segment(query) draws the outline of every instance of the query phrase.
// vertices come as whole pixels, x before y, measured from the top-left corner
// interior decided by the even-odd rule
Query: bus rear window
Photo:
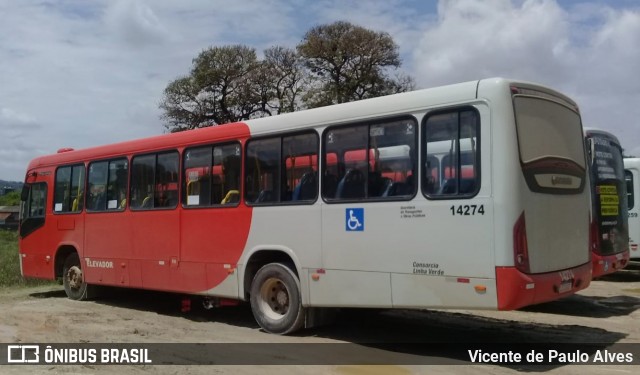
[[[529,189],[533,192],[548,194],[582,194],[587,179],[585,151],[580,117],[578,112],[554,100],[550,100],[545,97],[514,95],[513,99],[517,133],[520,158],[523,175]]]
[[[582,129],[579,115],[574,111],[556,102],[541,98],[525,96],[514,96],[514,106],[517,128],[520,157],[523,164],[547,158],[558,158],[571,160],[584,170],[585,164]]]
[[[611,180],[622,181],[625,179],[624,174],[624,168],[622,152],[622,148],[613,140],[603,136],[595,135],[591,137],[591,156],[593,172],[594,173],[593,178],[597,181]]]

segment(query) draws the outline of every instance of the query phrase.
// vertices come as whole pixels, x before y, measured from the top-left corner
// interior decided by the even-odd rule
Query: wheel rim
[[[81,286],[83,281],[82,276],[82,271],[79,267],[75,266],[72,266],[67,272],[66,278],[69,286],[70,288],[75,290],[80,289]]]
[[[275,320],[283,319],[289,310],[290,304],[290,295],[286,286],[280,279],[274,278],[269,278],[261,285],[259,302],[260,310],[269,318]]]

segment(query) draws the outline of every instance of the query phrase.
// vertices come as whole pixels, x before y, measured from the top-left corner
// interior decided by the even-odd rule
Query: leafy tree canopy
[[[310,108],[358,100],[412,90],[415,86],[412,78],[399,72],[400,62],[397,46],[388,33],[376,32],[345,22],[337,22],[332,24],[313,27],[306,34],[296,49],[274,46],[264,51],[264,58],[260,61],[254,48],[242,45],[229,45],[205,49],[194,59],[191,71],[188,75],[178,78],[167,85],[160,105],[167,130],[174,132],[295,111],[304,108]]]
[[[332,24],[317,26],[310,29],[297,49],[311,73],[318,83],[315,89],[307,94],[306,102],[309,108],[358,100],[406,91],[413,89],[413,80],[406,76],[391,78],[388,73],[397,69],[401,64],[397,46],[389,34],[384,32],[377,32],[346,22],[340,21]]]
[[[1,196],[0,197],[0,206],[16,206],[20,204],[20,192],[18,191],[14,191]]]

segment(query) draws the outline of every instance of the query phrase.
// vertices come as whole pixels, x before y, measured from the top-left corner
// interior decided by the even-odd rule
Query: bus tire
[[[281,263],[270,263],[259,269],[252,281],[250,297],[251,308],[255,319],[264,330],[270,333],[286,335],[300,329],[304,323],[304,309],[301,302],[300,282],[291,269]]]
[[[87,283],[84,281],[83,274],[79,257],[77,253],[72,253],[66,257],[63,267],[63,282],[65,293],[69,299],[81,301],[82,300],[86,300],[88,295],[87,291],[88,287]]]

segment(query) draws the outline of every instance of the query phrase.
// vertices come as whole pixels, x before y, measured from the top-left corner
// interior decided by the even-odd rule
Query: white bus
[[[640,242],[640,220],[639,215],[640,211],[639,202],[635,202],[635,197],[640,196],[640,158],[624,158],[625,178],[627,186],[628,221],[629,227],[629,236],[630,258],[631,260],[636,262],[640,261],[640,251],[637,246]]]
[[[68,297],[79,300],[89,297],[95,284],[163,290],[222,300],[248,300],[258,324],[268,332],[284,334],[312,324],[318,308],[455,308],[508,310],[557,299],[587,287],[591,280],[589,240],[590,199],[582,124],[578,107],[571,99],[547,87],[524,82],[493,78],[440,87],[82,150],[63,149],[57,154],[38,158],[29,163],[23,195],[20,250],[23,275],[44,278],[62,278]]]

